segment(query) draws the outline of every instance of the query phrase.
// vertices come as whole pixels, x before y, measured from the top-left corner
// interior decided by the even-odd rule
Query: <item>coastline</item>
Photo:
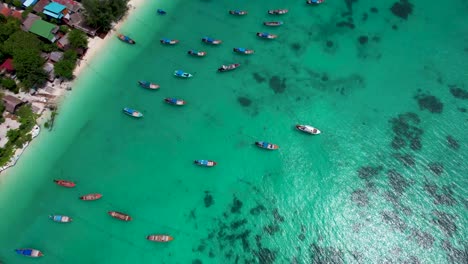
[[[59,84],[59,89],[55,89],[55,93],[51,94],[52,98],[50,101],[58,107],[65,102],[65,99],[68,93],[72,88],[83,71],[96,57],[109,43],[110,39],[114,38],[117,31],[123,26],[128,19],[146,0],[129,0],[128,5],[128,10],[122,18],[114,24],[111,30],[102,38],[96,36],[92,38],[88,38],[88,49],[86,53],[77,63],[77,65],[73,72],[75,79],[68,81],[64,81]],[[15,166],[17,162],[30,144],[38,137],[40,129],[51,117],[53,110],[46,108],[44,108],[41,112],[36,120],[36,124],[31,132],[33,135],[32,139],[24,144],[22,148],[17,148],[9,161],[5,165],[0,167],[0,175],[6,175],[9,168]],[[25,92],[22,97],[25,98],[30,98]]]

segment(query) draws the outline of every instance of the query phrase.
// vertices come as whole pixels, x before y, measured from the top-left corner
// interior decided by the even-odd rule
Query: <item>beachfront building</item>
[[[85,21],[80,11],[72,14],[68,17],[64,17],[63,21],[69,26],[73,28],[75,28],[85,33],[89,36],[94,37],[96,34],[97,30],[90,27],[86,25]]]
[[[31,27],[30,26],[29,32],[33,33],[43,38],[48,40],[53,43],[55,42],[57,38],[56,38],[55,34],[58,32],[59,28],[57,25],[44,21],[40,19],[35,21],[34,22]]]
[[[5,5],[1,3],[0,4],[0,14],[6,17],[13,17],[19,19],[17,20],[22,20],[22,12],[15,10],[13,10],[9,8]]]
[[[29,32],[30,28],[31,28],[35,21],[40,19],[40,17],[34,14],[31,13],[30,12],[22,23],[21,25],[21,29],[24,31]]]
[[[60,20],[66,15],[68,15],[68,11],[66,7],[66,6],[63,5],[55,2],[51,2],[45,6],[43,12],[46,15],[52,18],[56,18],[54,19]]]
[[[23,7],[27,8],[31,6],[32,6],[37,3],[38,0],[24,0],[26,1],[22,1],[22,3]]]
[[[39,0],[33,8],[33,11],[37,13],[38,14],[43,12],[45,6],[47,6],[50,2],[50,0]]]
[[[66,34],[57,41],[57,45],[60,49],[65,50],[66,50],[70,48],[69,39],[68,40],[69,33]]]
[[[8,73],[9,74],[13,74],[15,71],[15,69],[13,65],[13,60],[11,58],[7,58],[0,66],[0,74]]]
[[[49,56],[49,60],[54,63],[55,62],[56,62],[60,61],[63,57],[63,52],[55,51],[53,52],[51,52]]]
[[[17,109],[22,105],[26,103],[18,98],[15,97],[11,95],[4,95],[2,98],[5,108],[5,110],[13,114],[14,114]]]
[[[66,6],[67,10],[71,13],[75,13],[81,11],[82,7],[83,6],[79,3],[75,1],[71,0],[54,0],[52,1],[63,5]]]

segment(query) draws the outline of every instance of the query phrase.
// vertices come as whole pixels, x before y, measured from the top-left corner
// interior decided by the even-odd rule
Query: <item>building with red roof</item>
[[[5,71],[9,73],[13,73],[15,70],[13,64],[13,60],[10,58],[6,60],[1,64],[3,65],[0,65],[0,72],[1,72]]]
[[[22,12],[15,10],[13,10],[2,4],[0,4],[0,14],[6,17],[11,17],[9,16],[16,18],[20,20],[22,20]]]

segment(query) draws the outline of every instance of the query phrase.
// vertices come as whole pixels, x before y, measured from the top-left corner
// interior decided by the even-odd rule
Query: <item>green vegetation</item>
[[[65,25],[62,25],[59,27],[59,31],[65,34],[69,32],[69,27]]]
[[[85,11],[85,15],[86,23],[91,26],[95,28],[103,31],[107,31],[111,29],[112,23],[116,21],[122,17],[126,12],[128,8],[127,4],[129,0],[84,0],[82,1]]]
[[[88,39],[86,35],[86,34],[79,30],[75,29],[74,29],[69,33],[68,38],[69,42],[71,47],[75,49],[80,48],[87,48],[88,43]]]
[[[15,81],[11,79],[7,78],[8,79],[2,79],[1,82],[1,86],[5,89],[6,89],[15,93],[18,93],[19,91],[19,87],[17,86]],[[3,113],[3,112],[4,111],[0,112]]]
[[[62,77],[66,79],[72,79],[73,77],[73,72],[76,66],[77,54],[74,50],[67,50],[69,51],[65,51],[62,59],[54,64],[54,71],[57,76]]]
[[[18,120],[20,124],[20,128],[7,131],[7,136],[9,140],[3,148],[0,148],[0,166],[2,166],[8,162],[14,153],[15,148],[20,148],[27,142],[31,140],[31,136],[30,132],[35,124],[36,116],[33,112],[30,105],[22,105],[17,111]]]
[[[5,109],[5,107],[2,99],[1,101],[2,96],[3,98],[3,94],[0,94],[0,113],[3,113]],[[5,117],[4,119],[3,115],[0,114],[0,124],[1,124],[5,121]]]

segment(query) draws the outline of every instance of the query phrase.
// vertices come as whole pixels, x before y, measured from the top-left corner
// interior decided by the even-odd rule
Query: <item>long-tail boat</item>
[[[92,194],[90,194],[84,195],[78,198],[82,199],[80,200],[88,201],[97,200],[101,198],[102,198],[102,194],[96,193]]]
[[[26,248],[22,249],[15,249],[15,252],[21,255],[22,255],[34,258],[41,257],[43,256],[43,253],[40,251],[36,249],[29,248]]]
[[[128,215],[120,212],[114,211],[109,211],[108,214],[114,218],[124,221],[129,221],[133,219]]]
[[[72,188],[76,186],[76,184],[74,182],[65,180],[60,180],[54,179],[54,182],[58,185],[69,188]]]
[[[173,240],[173,237],[168,235],[148,235],[147,238],[148,240],[158,242],[169,242]]]
[[[117,36],[120,40],[129,44],[136,44],[136,42],[132,39],[129,37],[122,34],[118,34]]]

